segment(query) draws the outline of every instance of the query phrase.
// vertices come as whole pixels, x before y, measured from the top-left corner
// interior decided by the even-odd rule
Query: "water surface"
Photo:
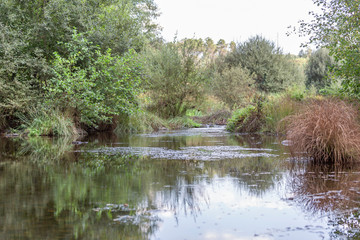
[[[27,139],[0,139],[0,239],[195,239],[359,239],[360,169],[357,165],[340,169],[329,166],[315,166],[307,159],[292,159],[286,147],[281,144],[281,140],[274,137],[229,134],[219,127],[213,128],[193,129],[127,136],[103,135],[82,139],[86,144],[74,145],[71,140],[39,138]]]

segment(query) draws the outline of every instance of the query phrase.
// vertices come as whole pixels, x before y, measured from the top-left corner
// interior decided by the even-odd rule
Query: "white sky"
[[[159,24],[163,27],[162,36],[168,41],[172,41],[176,33],[178,34],[178,39],[189,38],[202,38],[211,37],[215,43],[220,39],[224,39],[228,44],[230,41],[241,42],[245,41],[250,37],[258,34],[276,43],[278,39],[279,46],[287,53],[298,54],[301,49],[300,46],[301,42],[306,42],[306,38],[300,38],[294,34],[288,37],[286,34],[289,25],[298,26],[298,21],[302,19],[306,20],[310,19],[308,12],[315,9],[315,6],[311,0],[180,0],[155,0],[159,8],[161,15],[158,20]]]

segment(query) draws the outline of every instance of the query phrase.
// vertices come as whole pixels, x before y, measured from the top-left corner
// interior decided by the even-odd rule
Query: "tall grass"
[[[49,109],[44,109],[38,108],[29,110],[26,114],[18,113],[17,116],[22,123],[20,127],[24,132],[31,136],[73,136],[78,134],[78,131],[75,126],[73,122],[71,117],[57,110]]]
[[[168,120],[169,126],[172,129],[191,128],[197,128],[201,127],[201,124],[193,120],[191,117],[187,116],[182,116],[184,117],[176,117]]]
[[[141,110],[143,111],[137,111],[130,115],[123,115],[119,117],[116,119],[117,125],[116,130],[115,128],[115,133],[119,134],[140,133],[157,131],[162,128],[168,128],[168,124],[167,122],[156,115],[146,110]]]
[[[350,161],[360,161],[360,126],[358,122],[359,113],[357,108],[339,99],[329,98],[331,99],[312,100],[308,101],[297,114],[288,117],[284,120],[287,124],[287,139],[293,142],[291,149],[295,155],[305,155],[313,158],[316,163],[323,163],[327,162],[339,164]]]
[[[286,117],[293,114],[298,111],[302,103],[300,101],[293,98],[289,95],[285,94],[285,95],[272,96],[268,97],[268,99],[263,105],[264,123],[263,121],[262,132],[281,133],[285,133],[285,128],[283,123],[281,120]]]
[[[226,128],[227,130],[232,132],[249,133],[256,132],[260,130],[262,122],[262,115],[258,106],[249,105],[249,106],[234,111],[230,119],[228,119]]]

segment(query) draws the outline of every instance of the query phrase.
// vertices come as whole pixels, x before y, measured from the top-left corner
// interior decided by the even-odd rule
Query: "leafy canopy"
[[[266,92],[278,92],[284,90],[290,86],[299,83],[303,81],[298,67],[295,63],[290,55],[283,55],[281,49],[276,47],[274,43],[260,36],[255,36],[242,43],[239,43],[235,50],[225,57],[225,63],[232,67],[239,65],[249,70],[250,74],[254,74],[256,83],[259,90]]]
[[[161,117],[174,117],[185,114],[186,109],[190,107],[189,104],[196,102],[202,95],[203,88],[206,78],[206,73],[202,57],[202,53],[199,49],[201,46],[201,41],[195,41],[186,39],[181,42],[164,44],[158,49],[148,49],[144,54],[144,58],[146,62],[145,67],[148,79],[148,83],[146,87],[150,95],[153,102],[153,106]]]
[[[314,86],[315,88],[319,90],[331,84],[331,78],[330,73],[331,69],[335,66],[335,62],[333,57],[329,55],[329,50],[324,48],[321,48],[311,55],[308,62],[306,66],[305,73],[307,78],[306,81],[306,85],[309,89],[310,86]]]
[[[132,49],[122,57],[112,56],[110,48],[103,54],[98,46],[94,46],[92,42],[88,41],[85,36],[74,31],[72,42],[62,43],[69,53],[63,56],[56,52],[54,53],[55,57],[53,63],[54,77],[50,79],[45,87],[50,104],[54,104],[60,107],[70,108],[74,113],[75,123],[83,123],[92,126],[101,121],[109,121],[113,115],[127,114],[136,108],[137,104],[136,96],[138,95],[141,76],[140,71],[141,67],[136,60],[136,54]]]
[[[360,67],[360,47],[359,43],[360,35],[359,29],[360,25],[360,0],[313,0],[314,4],[321,7],[321,12],[311,12],[314,19],[310,22],[300,21],[300,34],[305,35],[310,35],[310,39],[309,43],[313,43],[320,47],[324,47],[329,49],[332,56],[334,56],[335,60],[340,63],[335,70],[336,76],[343,79],[342,86],[342,91],[351,97],[360,98]]]

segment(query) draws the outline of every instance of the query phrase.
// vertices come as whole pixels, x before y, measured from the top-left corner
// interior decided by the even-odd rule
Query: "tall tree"
[[[148,49],[144,54],[144,65],[148,79],[148,83],[146,87],[149,92],[153,102],[153,108],[159,115],[166,118],[178,116],[184,114],[191,103],[195,102],[201,98],[203,89],[202,87],[206,79],[206,76],[201,56],[204,56],[199,50],[199,41],[185,40],[177,43],[169,43],[162,46],[158,49]]]
[[[256,83],[259,90],[266,92],[277,92],[283,90],[292,85],[303,81],[298,67],[295,63],[290,55],[283,55],[281,49],[276,47],[274,43],[260,36],[255,36],[242,43],[238,44],[237,49],[225,57],[225,63],[232,67],[239,65],[249,70],[250,74],[254,74]]]
[[[359,29],[360,25],[360,1],[354,0],[313,0],[314,4],[321,7],[321,12],[311,12],[313,19],[311,22],[300,21],[300,34],[310,36],[310,43],[316,44],[320,47],[324,47],[329,49],[331,54],[337,62],[341,62],[335,70],[335,75],[343,79],[342,86],[343,92],[350,96],[355,97],[360,99],[360,49],[359,45],[360,33]]]
[[[330,75],[330,71],[333,66],[335,66],[335,63],[334,58],[329,55],[329,50],[327,49],[321,48],[311,55],[311,56],[308,62],[305,70],[306,76],[306,81],[305,83],[307,87],[314,86],[318,89],[318,90],[330,85],[331,83]]]

